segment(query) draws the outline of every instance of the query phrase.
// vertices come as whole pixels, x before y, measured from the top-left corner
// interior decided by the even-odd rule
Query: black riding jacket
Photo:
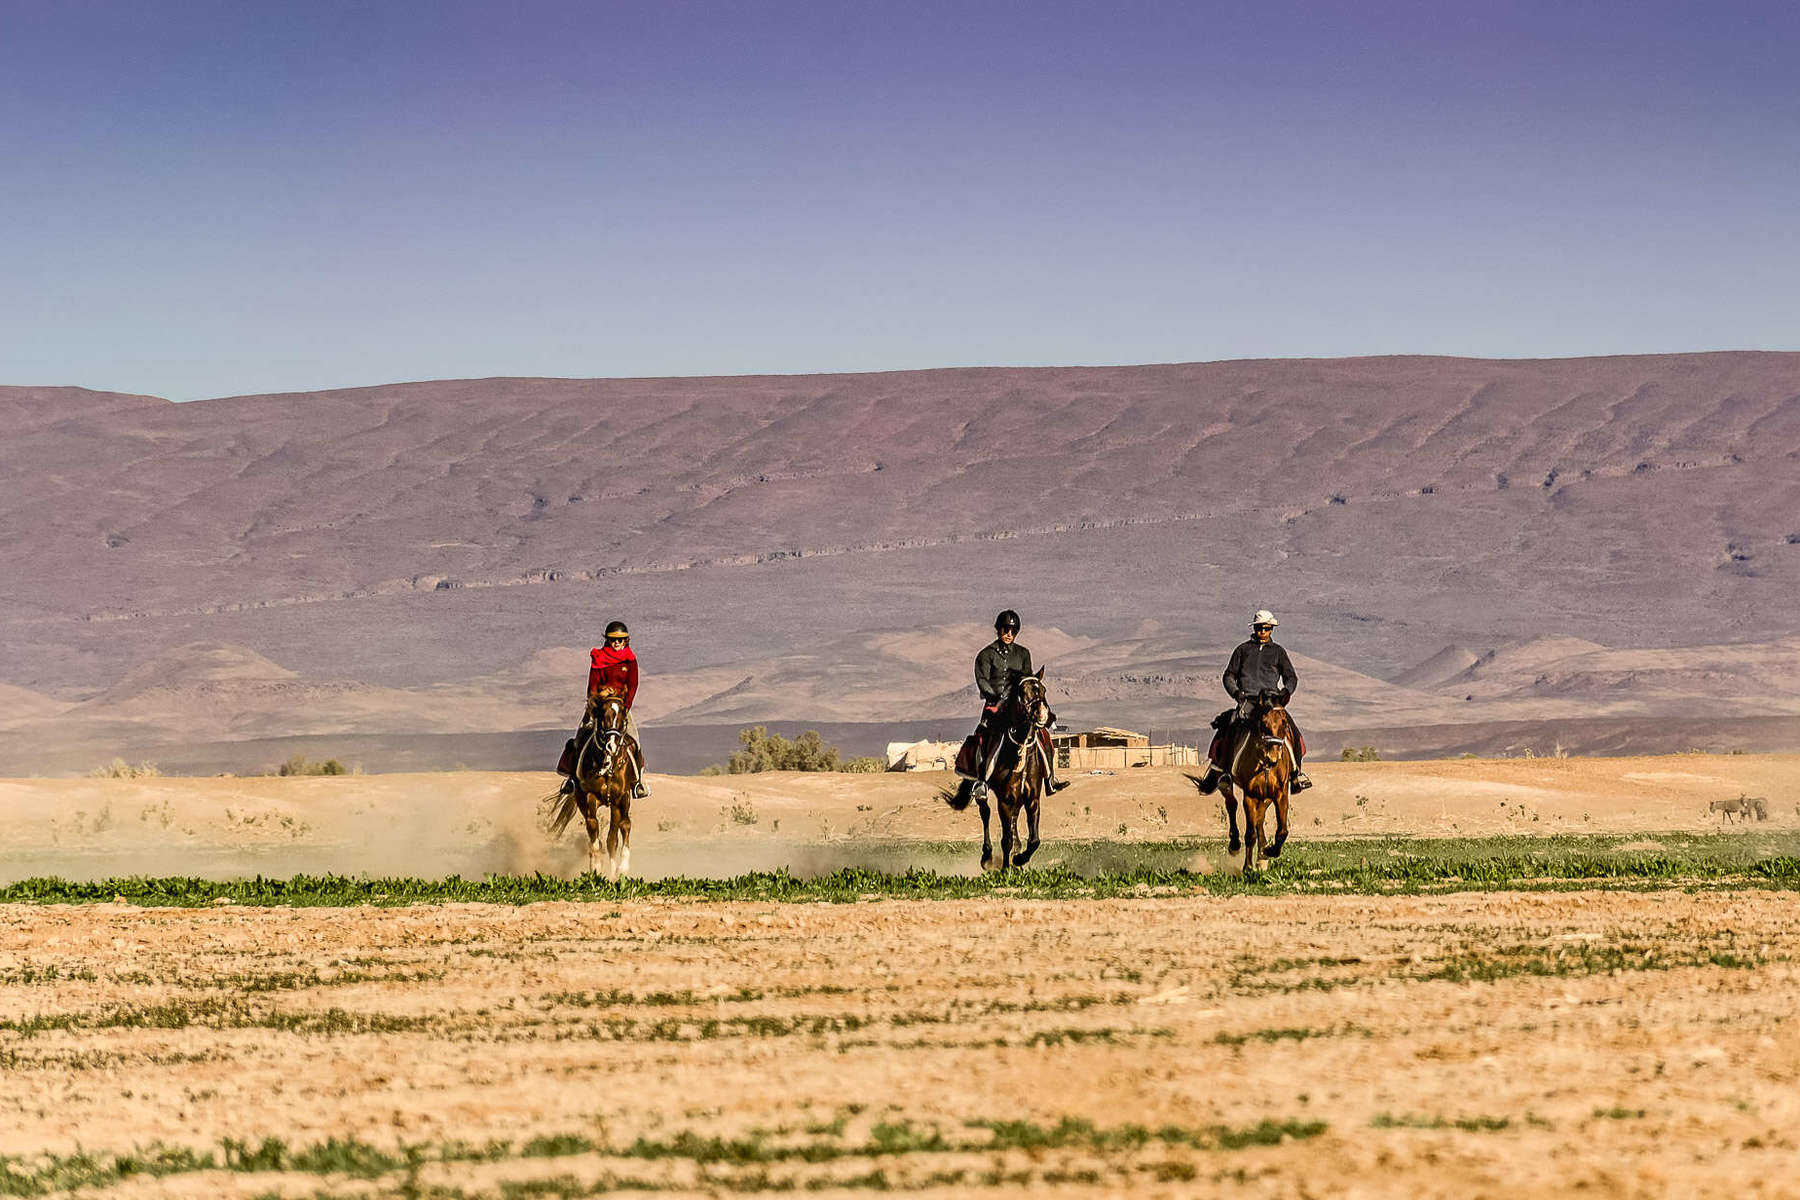
[[[1234,700],[1241,700],[1267,690],[1279,690],[1291,694],[1297,689],[1297,676],[1286,651],[1273,641],[1263,645],[1251,639],[1239,645],[1234,651],[1223,677],[1224,688]]]
[[[1003,699],[1023,676],[1033,672],[1031,655],[1028,649],[1016,641],[1009,647],[997,639],[980,651],[975,660],[975,681],[985,704],[992,705]]]

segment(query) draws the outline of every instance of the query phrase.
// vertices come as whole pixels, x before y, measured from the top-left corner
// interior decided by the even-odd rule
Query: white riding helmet
[[[1265,625],[1273,627],[1279,624],[1273,613],[1265,609],[1256,611],[1250,624],[1254,626]]]

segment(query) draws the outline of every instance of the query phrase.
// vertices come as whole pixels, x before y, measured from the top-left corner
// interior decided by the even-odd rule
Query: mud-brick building
[[[1166,743],[1152,744],[1148,735],[1118,728],[1100,727],[1086,732],[1054,732],[1051,736],[1059,770],[1101,770],[1153,765],[1201,765],[1201,754],[1195,746]],[[928,741],[888,743],[886,756],[890,771],[944,771],[953,769],[959,743]]]
[[[1058,732],[1051,735],[1059,770],[1121,769],[1148,765],[1199,765],[1201,758],[1198,747],[1173,743],[1152,744],[1149,734],[1111,727],[1099,727],[1085,732]]]

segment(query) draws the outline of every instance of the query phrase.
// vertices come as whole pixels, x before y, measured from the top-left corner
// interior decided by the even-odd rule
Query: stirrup
[[[575,789],[576,783],[573,776],[565,776],[558,792],[558,796],[566,796],[572,794]]]
[[[978,778],[973,780],[970,792],[971,799],[982,800],[989,795],[990,789],[985,779]]]
[[[1296,772],[1290,781],[1290,791],[1295,792],[1306,790],[1315,785],[1304,772]]]
[[[1204,795],[1212,795],[1217,791],[1222,773],[1217,764],[1209,763],[1207,771],[1197,783],[1198,791]]]
[[[650,791],[645,783],[641,779],[633,784],[632,795],[632,799],[641,799],[646,798],[650,795]]]
[[[1055,794],[1070,786],[1070,781],[1059,779],[1050,779],[1048,790],[1050,794]]]

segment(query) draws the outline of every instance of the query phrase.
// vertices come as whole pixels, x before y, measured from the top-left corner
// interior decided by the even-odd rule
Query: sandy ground
[[[51,1155],[282,1138],[295,1149],[346,1136],[387,1149],[506,1142],[487,1162],[426,1163],[411,1178],[215,1171],[129,1179],[105,1190],[122,1196],[567,1195],[622,1185],[700,1194],[889,1188],[946,1196],[1016,1193],[1366,1197],[1793,1195],[1799,1113],[1800,922],[1788,893],[1666,891],[1363,898],[1155,895],[1114,901],[875,901],[846,905],[634,901],[615,904],[270,910],[10,906],[0,913],[0,1152],[23,1171]],[[317,870],[574,869],[581,857],[574,835],[549,848],[532,822],[548,776],[461,774],[307,779],[0,781],[7,872],[227,872]],[[1353,834],[1668,830],[1708,828],[1706,800],[1745,792],[1768,797],[1772,826],[1795,826],[1800,756],[1318,765],[1319,788],[1296,802],[1298,839]],[[976,823],[934,799],[935,776],[660,779],[640,812],[637,863],[656,873],[769,864],[828,866],[882,840],[972,838]],[[1179,770],[1084,777],[1050,807],[1053,837],[1151,839],[1220,832],[1219,816]],[[993,1147],[995,1120],[1065,1132],[1050,1145]],[[1230,1149],[1221,1134],[1286,1122],[1287,1142]]]
[[[536,871],[572,873],[586,866],[582,844],[573,830],[551,845],[537,827],[537,801],[557,783],[550,774],[450,773],[306,778],[0,779],[0,882],[36,875],[278,875],[335,872],[431,876]],[[1663,831],[1723,828],[1707,801],[1745,794],[1767,798],[1771,829],[1800,825],[1800,755],[1693,755],[1654,758],[1457,760],[1395,763],[1320,762],[1311,767],[1318,787],[1295,798],[1292,816],[1297,841],[1334,836]],[[877,842],[979,839],[977,815],[952,813],[936,796],[952,780],[945,774],[823,775],[779,773],[755,776],[652,777],[654,796],[636,805],[632,867],[641,876],[730,874],[786,866],[801,872],[855,864]],[[1200,797],[1183,768],[1142,768],[1105,775],[1075,775],[1073,786],[1046,802],[1042,828],[1047,839],[1156,840],[1223,836],[1223,813],[1216,799]]]
[[[872,902],[850,905],[665,902],[303,910],[11,907],[0,912],[0,1153],[39,1163],[43,1154],[282,1137],[293,1147],[345,1135],[387,1148],[579,1135],[600,1148],[555,1157],[425,1166],[410,1184],[390,1175],[376,1189],[454,1187],[471,1196],[529,1184],[552,1196],[621,1182],[706,1194],[879,1185],[946,1196],[1017,1193],[1365,1197],[1793,1195],[1799,1101],[1800,924],[1790,894],[1593,893],[1381,898],[1147,898],[1099,902]],[[119,1183],[119,1195],[353,1194],[342,1176],[204,1173]],[[1049,1130],[1067,1118],[1099,1130],[1054,1148],[989,1150],[983,1121],[1027,1121]],[[1323,1121],[1323,1132],[1271,1146],[1218,1148],[1209,1129]],[[702,1163],[698,1148],[715,1136],[809,1151],[765,1164]],[[1128,1124],[1174,1132],[1137,1146],[1103,1139]]]

